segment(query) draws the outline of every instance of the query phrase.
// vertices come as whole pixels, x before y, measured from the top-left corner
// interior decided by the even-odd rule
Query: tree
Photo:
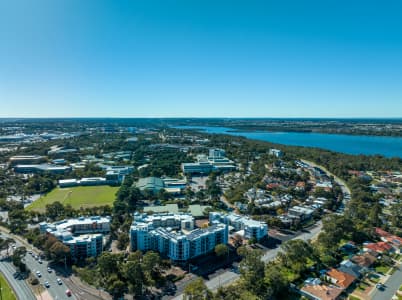
[[[248,242],[250,245],[256,244],[258,242],[256,238],[255,237],[251,237]]]
[[[134,187],[135,188],[131,188],[128,203],[128,205],[131,211],[134,211],[136,208],[138,201],[140,201],[143,197],[140,190],[139,189]]]
[[[3,240],[3,239],[0,238],[0,249],[2,250],[6,250],[7,258],[9,255],[9,249],[11,244],[15,243],[15,240],[11,238],[7,237],[7,238]]]
[[[206,286],[202,278],[197,278],[186,286],[184,290],[184,300],[203,300],[210,299],[211,297],[211,293]]]
[[[328,215],[323,220],[323,230],[318,237],[318,241],[321,246],[326,250],[335,250],[337,247],[339,242],[344,238],[348,237],[355,231],[353,221],[352,223],[351,219],[345,216],[333,215]]]
[[[237,284],[232,284],[232,285],[225,287],[220,287],[214,297],[214,300],[257,300],[262,299],[253,294],[249,291],[245,290],[244,289],[241,285]]]
[[[59,241],[57,241],[50,247],[49,251],[52,259],[57,262],[60,261],[65,261],[70,255],[70,248]]]
[[[220,244],[216,245],[214,250],[216,255],[219,257],[225,256],[226,256],[226,258],[229,253],[229,249],[227,245],[223,244]]]
[[[239,265],[240,275],[241,273],[241,279],[246,289],[252,292],[257,295],[259,295],[263,289],[263,276],[261,276],[264,272],[264,264],[262,260],[261,261],[262,256],[262,252],[259,250],[251,250],[242,245],[237,251],[239,255],[243,256],[243,258]]]
[[[113,297],[113,299],[120,299],[124,294],[124,293],[127,289],[127,287],[125,283],[119,279],[117,275],[115,274],[111,274],[107,281],[107,290]]]
[[[63,205],[58,201],[56,201],[54,202],[46,205],[46,213],[45,211],[46,216],[54,220],[58,219],[59,218],[64,217],[65,210]]]
[[[107,252],[104,252],[99,256],[98,261],[98,266],[100,273],[103,277],[105,277],[109,276],[118,272],[118,265],[117,267],[118,260],[117,256],[111,253]]]
[[[127,281],[129,285],[129,291],[135,295],[133,296],[139,296],[143,294],[144,275],[139,261],[127,261],[122,267],[122,273],[124,277]]]
[[[51,259],[52,254],[51,254],[50,250],[53,245],[57,242],[59,242],[56,237],[52,236],[54,235],[49,235],[47,236],[43,235],[44,239],[45,237],[44,244],[40,245],[41,247],[42,245],[45,252],[45,254],[48,259]]]
[[[266,291],[264,295],[264,299],[269,299],[273,297],[278,296],[278,294],[283,293],[284,291],[288,292],[287,286],[288,288],[289,283],[281,268],[281,266],[274,262],[271,262],[266,265],[265,271],[265,275],[264,279],[266,286]],[[280,299],[280,297],[277,298]]]
[[[17,234],[23,234],[25,231],[27,227],[27,215],[26,211],[23,210],[25,209],[21,209],[17,208],[19,209],[14,209],[10,211],[8,215],[9,219],[9,227],[11,232]]]
[[[142,261],[142,267],[144,275],[145,275],[146,281],[149,285],[153,285],[155,283],[155,279],[157,279],[160,275],[160,269],[161,259],[158,253],[157,253],[153,251],[149,251],[144,254]]]
[[[128,233],[124,232],[123,232],[119,234],[118,235],[118,239],[117,248],[120,250],[125,250],[127,247],[129,243],[129,238]]]
[[[26,251],[27,252],[25,247],[19,247],[15,249],[13,254],[12,257],[12,261],[15,267],[16,266],[21,272],[25,272],[26,271],[26,267],[25,263],[22,262],[22,258],[26,255]]]
[[[310,244],[300,239],[293,240],[289,240],[280,246],[284,250],[278,254],[279,258],[283,265],[289,268],[298,274],[300,274],[307,266],[308,259],[314,259],[314,250]]]
[[[402,213],[402,203],[397,203],[392,205],[390,210],[391,212],[391,218],[392,226],[399,228],[402,228],[402,217],[401,219]]]

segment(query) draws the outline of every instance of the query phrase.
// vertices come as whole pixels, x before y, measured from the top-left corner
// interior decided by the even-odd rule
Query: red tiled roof
[[[399,247],[402,246],[402,238],[391,234],[385,231],[380,228],[375,228],[375,230],[376,234],[385,239],[389,242]]]
[[[342,293],[343,289],[334,286],[322,285],[307,285],[302,288],[302,291],[315,296],[317,298],[323,300],[334,300],[338,299],[339,295]]]
[[[336,282],[335,284],[342,288],[347,289],[356,279],[357,278],[347,273],[340,271],[336,269],[332,269],[326,273],[328,276],[336,280]]]
[[[278,183],[271,183],[266,186],[268,189],[272,189],[280,186],[279,185]]]
[[[365,245],[365,248],[378,252],[383,253],[381,252],[385,252],[391,250],[392,246],[385,242],[379,242],[377,243],[373,243]]]
[[[375,227],[375,230],[376,234],[382,237],[387,237],[391,236],[391,234],[382,229],[377,227],[376,229]]]

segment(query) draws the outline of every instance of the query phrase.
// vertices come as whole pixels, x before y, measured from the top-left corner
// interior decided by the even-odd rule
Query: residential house
[[[364,269],[358,265],[355,264],[349,260],[343,260],[345,261],[341,262],[340,266],[338,269],[338,270],[351,275],[357,278],[361,278],[364,273],[366,273],[367,270]]]
[[[358,278],[348,273],[332,268],[327,272],[325,276],[327,280],[328,280],[333,284],[337,286],[342,289],[346,289]]]
[[[367,252],[365,253],[360,255],[356,255],[351,258],[350,260],[357,265],[363,268],[368,268],[377,260],[375,256]]]
[[[380,228],[376,228],[375,231],[376,235],[378,235],[381,239],[383,242],[387,242],[393,246],[397,251],[398,253],[402,253],[402,238],[387,232],[388,231],[385,231]]]
[[[363,245],[363,249],[364,251],[371,250],[381,254],[387,253],[394,252],[394,250],[392,246],[386,242],[379,242],[375,243],[368,243]]]
[[[334,286],[328,285],[305,285],[301,290],[302,295],[303,295],[309,299],[314,300],[335,300],[340,299],[340,296],[343,291],[342,289]]]

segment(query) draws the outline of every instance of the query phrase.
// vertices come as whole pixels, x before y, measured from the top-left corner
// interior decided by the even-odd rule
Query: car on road
[[[44,286],[47,288],[51,287],[50,286],[49,282],[47,281],[45,281]]]
[[[47,269],[48,273],[52,273],[52,270],[49,266]]]
[[[381,283],[377,283],[376,286],[377,289],[381,290],[381,291],[385,289],[385,285]]]
[[[65,294],[69,297],[73,294],[71,292],[68,288],[65,292]]]
[[[57,283],[60,285],[62,285],[62,282],[60,278],[56,278]]]
[[[39,277],[43,276],[42,275],[40,271],[36,271],[36,275]]]

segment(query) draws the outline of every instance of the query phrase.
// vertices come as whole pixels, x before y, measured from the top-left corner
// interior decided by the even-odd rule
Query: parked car
[[[42,276],[40,271],[36,271],[36,275],[39,277],[41,277]]]
[[[57,283],[60,285],[62,285],[62,282],[60,278],[56,278]]]
[[[47,288],[51,287],[50,286],[49,282],[47,281],[45,281],[44,286]]]
[[[49,266],[47,269],[48,273],[52,273],[52,270]]]
[[[71,292],[68,288],[65,292],[65,294],[69,297],[73,294]]]

